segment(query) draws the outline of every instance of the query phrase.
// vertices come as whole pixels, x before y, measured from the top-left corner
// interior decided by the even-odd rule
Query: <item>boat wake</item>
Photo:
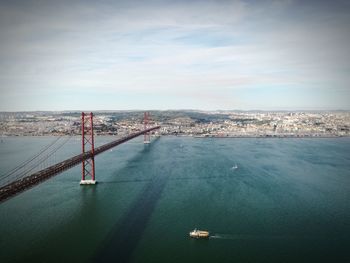
[[[220,239],[233,240],[238,239],[234,236],[236,235],[224,234],[213,234],[215,235],[210,235],[210,237],[208,238],[213,239]]]
[[[219,234],[218,233],[209,236],[211,237],[208,238],[213,239],[232,240],[278,240],[297,239],[311,239],[314,237],[307,236],[297,237],[299,236],[283,235],[254,235],[234,234]]]

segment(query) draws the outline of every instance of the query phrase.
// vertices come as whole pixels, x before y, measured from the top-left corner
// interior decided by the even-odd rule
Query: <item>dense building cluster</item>
[[[314,112],[264,112],[222,111],[212,112],[190,111],[152,111],[150,125],[161,125],[161,129],[156,132],[160,135],[192,136],[205,137],[323,137],[350,136],[350,111]],[[4,112],[0,114],[0,136],[23,136],[32,135],[36,136],[49,135],[80,135],[80,112],[18,112],[14,113]],[[132,111],[128,112],[96,112],[94,119],[94,130],[97,135],[112,135],[123,136],[144,129],[143,113],[139,111]]]

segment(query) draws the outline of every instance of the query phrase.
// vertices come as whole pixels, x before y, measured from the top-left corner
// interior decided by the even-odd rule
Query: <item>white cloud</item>
[[[347,23],[349,16],[334,9],[329,14],[322,9],[316,11],[302,5],[299,12],[294,1],[268,1],[263,4],[249,4],[243,1],[199,2],[186,3],[172,2],[163,5],[152,1],[148,6],[143,2],[121,2],[111,5],[95,2],[88,5],[77,2],[42,5],[35,4],[4,6],[0,9],[0,27],[2,34],[0,41],[0,88],[5,95],[27,89],[39,91],[46,90],[48,95],[50,89],[59,89],[63,92],[73,91],[82,93],[87,90],[92,92],[133,93],[140,92],[178,97],[183,94],[198,98],[199,91],[214,106],[220,106],[220,100],[227,100],[227,106],[232,99],[229,91],[261,87],[265,90],[270,85],[275,86],[299,85],[310,89],[321,86],[338,86],[344,89],[349,82],[350,54],[348,45],[350,36]],[[239,101],[237,93],[234,100]]]

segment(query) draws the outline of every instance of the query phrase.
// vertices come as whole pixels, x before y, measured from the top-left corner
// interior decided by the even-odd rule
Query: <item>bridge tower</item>
[[[95,175],[94,149],[94,142],[93,119],[93,113],[87,114],[82,112],[81,122],[82,122],[81,126],[82,132],[82,154],[85,155],[82,161],[82,178],[80,182],[81,185],[87,185],[96,184]]]
[[[145,131],[148,127],[149,121],[149,112],[144,112],[144,129]],[[149,144],[150,142],[150,132],[146,132],[148,133],[144,133],[144,144]]]

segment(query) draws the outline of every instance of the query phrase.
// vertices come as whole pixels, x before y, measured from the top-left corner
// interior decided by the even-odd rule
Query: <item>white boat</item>
[[[189,232],[190,237],[195,238],[209,238],[209,233],[208,231],[204,231],[195,229],[193,231]]]
[[[237,164],[236,164],[230,168],[232,169],[233,170],[234,170],[238,168]]]

